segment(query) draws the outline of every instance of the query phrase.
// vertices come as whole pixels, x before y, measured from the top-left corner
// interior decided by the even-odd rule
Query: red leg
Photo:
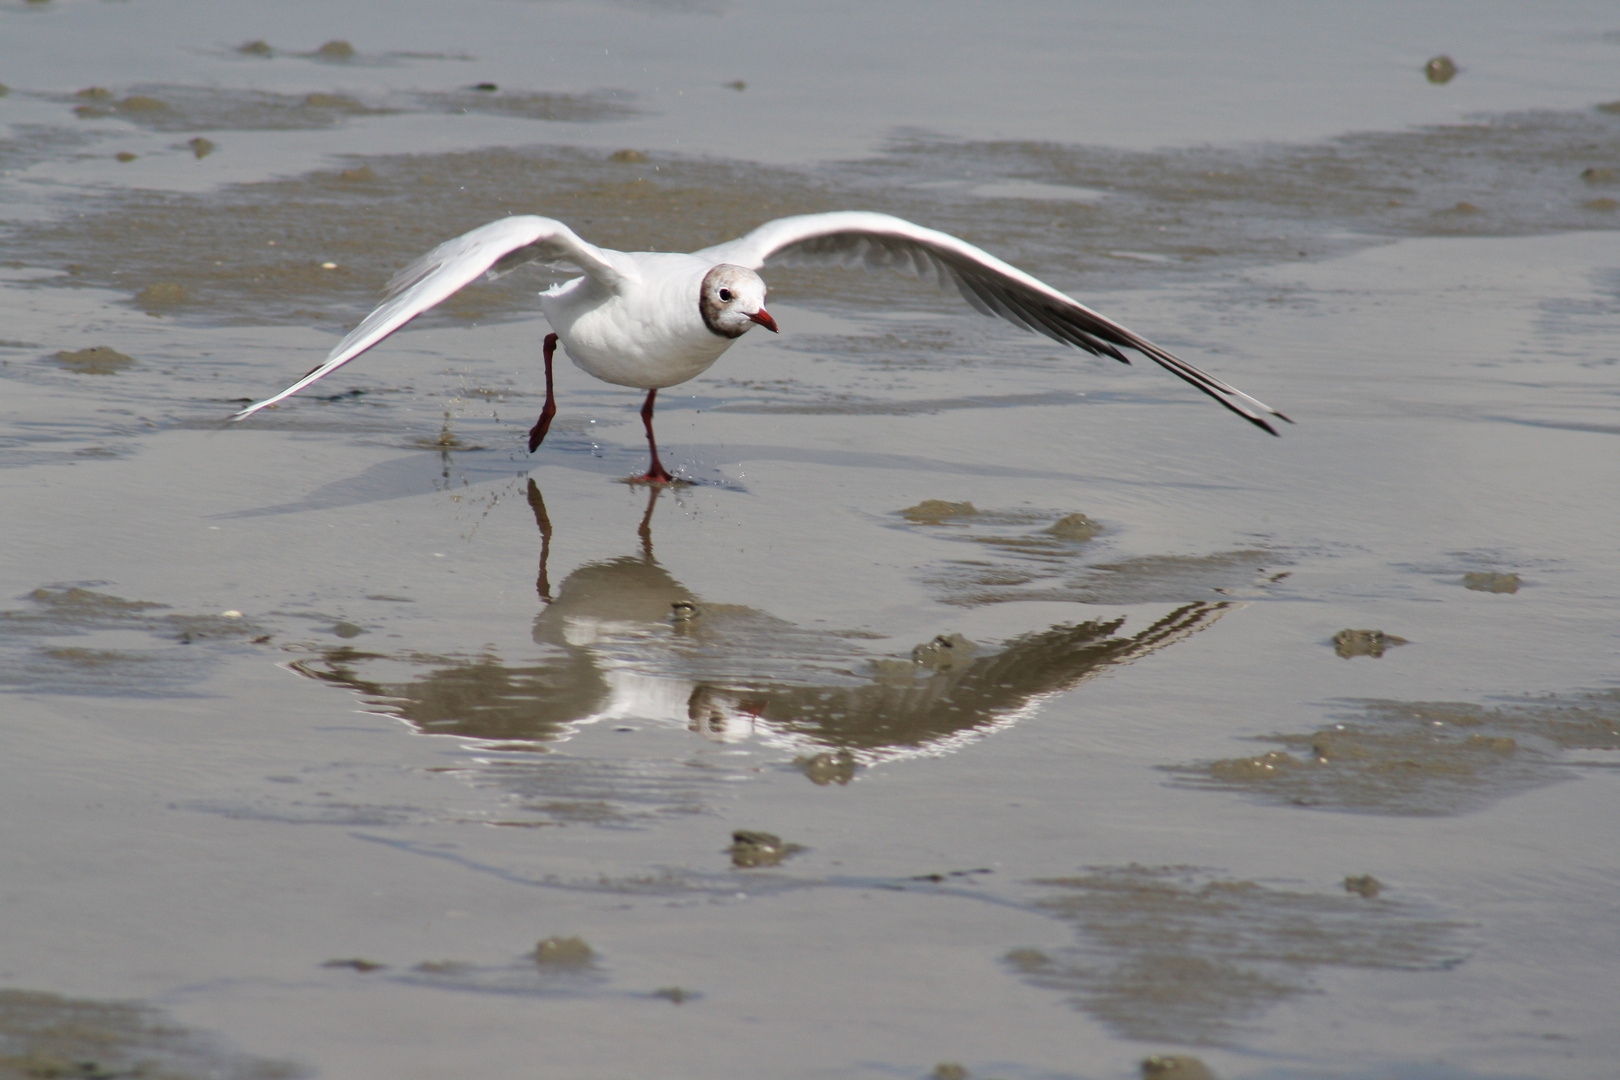
[[[542,442],[556,411],[553,388],[553,357],[558,338],[555,333],[548,333],[544,339],[543,348],[546,394],[545,404],[539,418],[529,434],[528,452],[533,453]]]
[[[659,459],[652,424],[656,389],[651,389],[648,394],[641,412],[641,417],[645,426],[651,457],[649,469],[645,474],[636,481],[654,484],[664,484],[673,482],[675,478],[663,467]]]

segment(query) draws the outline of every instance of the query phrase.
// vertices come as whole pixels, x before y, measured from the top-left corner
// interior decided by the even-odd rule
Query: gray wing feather
[[[602,251],[586,243],[558,220],[534,216],[514,216],[487,224],[444,243],[406,266],[389,283],[384,301],[334,348],[325,361],[288,387],[231,415],[231,421],[241,420],[300,391],[365,352],[418,315],[430,309],[481,276],[496,277],[526,263],[537,262],[575,267],[613,288],[622,280],[621,272]]]

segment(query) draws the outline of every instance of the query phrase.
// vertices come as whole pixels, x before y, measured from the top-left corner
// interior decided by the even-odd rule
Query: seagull
[[[531,454],[539,447],[556,412],[552,368],[557,344],[585,372],[605,382],[647,390],[641,413],[650,452],[650,468],[631,482],[666,484],[677,482],[660,462],[652,422],[657,391],[698,377],[754,325],[779,332],[765,305],[767,286],[758,273],[767,263],[896,269],[958,291],[974,309],[1091,353],[1129,363],[1122,347],[1142,354],[1271,435],[1279,434],[1267,417],[1293,423],[1287,417],[1028,274],[957,237],[879,212],[845,211],[792,216],[768,222],[737,239],[691,253],[623,252],[591,246],[560,221],[533,215],[509,216],[445,242],[401,270],[389,283],[384,301],[338,344],[325,361],[285,389],[230,416],[237,422],[294,394],[366,352],[396,330],[484,275],[492,280],[528,263],[582,273],[539,294],[539,306],[551,328],[542,345],[547,400],[527,440]]]

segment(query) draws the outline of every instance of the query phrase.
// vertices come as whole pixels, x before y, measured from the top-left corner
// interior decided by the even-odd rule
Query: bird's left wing
[[[1267,416],[1290,422],[1285,415],[1192,365],[1017,268],[956,237],[885,214],[851,211],[787,217],[766,223],[740,238],[695,253],[704,258],[759,269],[767,264],[814,264],[900,270],[941,285],[953,285],[976,310],[1082,349],[1129,363],[1120,347],[1138,351],[1261,429],[1277,435]]]
[[[410,321],[483,275],[496,277],[529,262],[575,267],[613,289],[624,277],[603,251],[587,243],[560,221],[536,216],[514,216],[492,222],[442,244],[404,268],[389,283],[385,300],[337,345],[322,364],[285,389],[230,416],[235,422],[286,398],[349,362]]]

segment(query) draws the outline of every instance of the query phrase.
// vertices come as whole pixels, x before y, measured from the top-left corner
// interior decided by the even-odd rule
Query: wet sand
[[[11,943],[0,976],[0,1069],[167,1067],[177,1075],[884,1077],[1598,1077],[1612,1074],[1616,791],[1616,369],[1620,23],[1598,5],[1384,8],[1356,17],[1179,16],[1167,7],[1030,10],[1028,21],[849,10],[813,25],[787,8],[484,3],[378,20],[376,4],[290,5],[271,28],[251,5],[47,3],[0,7],[0,36],[29,45],[0,76],[0,386],[0,712],[7,730],[0,876]],[[637,396],[559,366],[560,415],[537,455],[523,441],[541,402],[534,272],[470,289],[321,384],[235,428],[220,420],[313,366],[401,264],[443,238],[504,213],[551,213],[604,245],[674,251],[716,242],[775,215],[857,205],[963,234],[1287,413],[1298,423],[1271,440],[1152,367],[1081,357],[904,278],[769,270],[780,337],[750,335],[704,377],[660,395],[660,448],[688,485],[660,492],[619,483],[644,464]],[[917,29],[887,60],[854,33]],[[942,61],[973,44],[982,76],[969,87]],[[767,46],[725,51],[713,39],[768,28]],[[1445,51],[1459,70],[1435,86],[1423,64]]]

